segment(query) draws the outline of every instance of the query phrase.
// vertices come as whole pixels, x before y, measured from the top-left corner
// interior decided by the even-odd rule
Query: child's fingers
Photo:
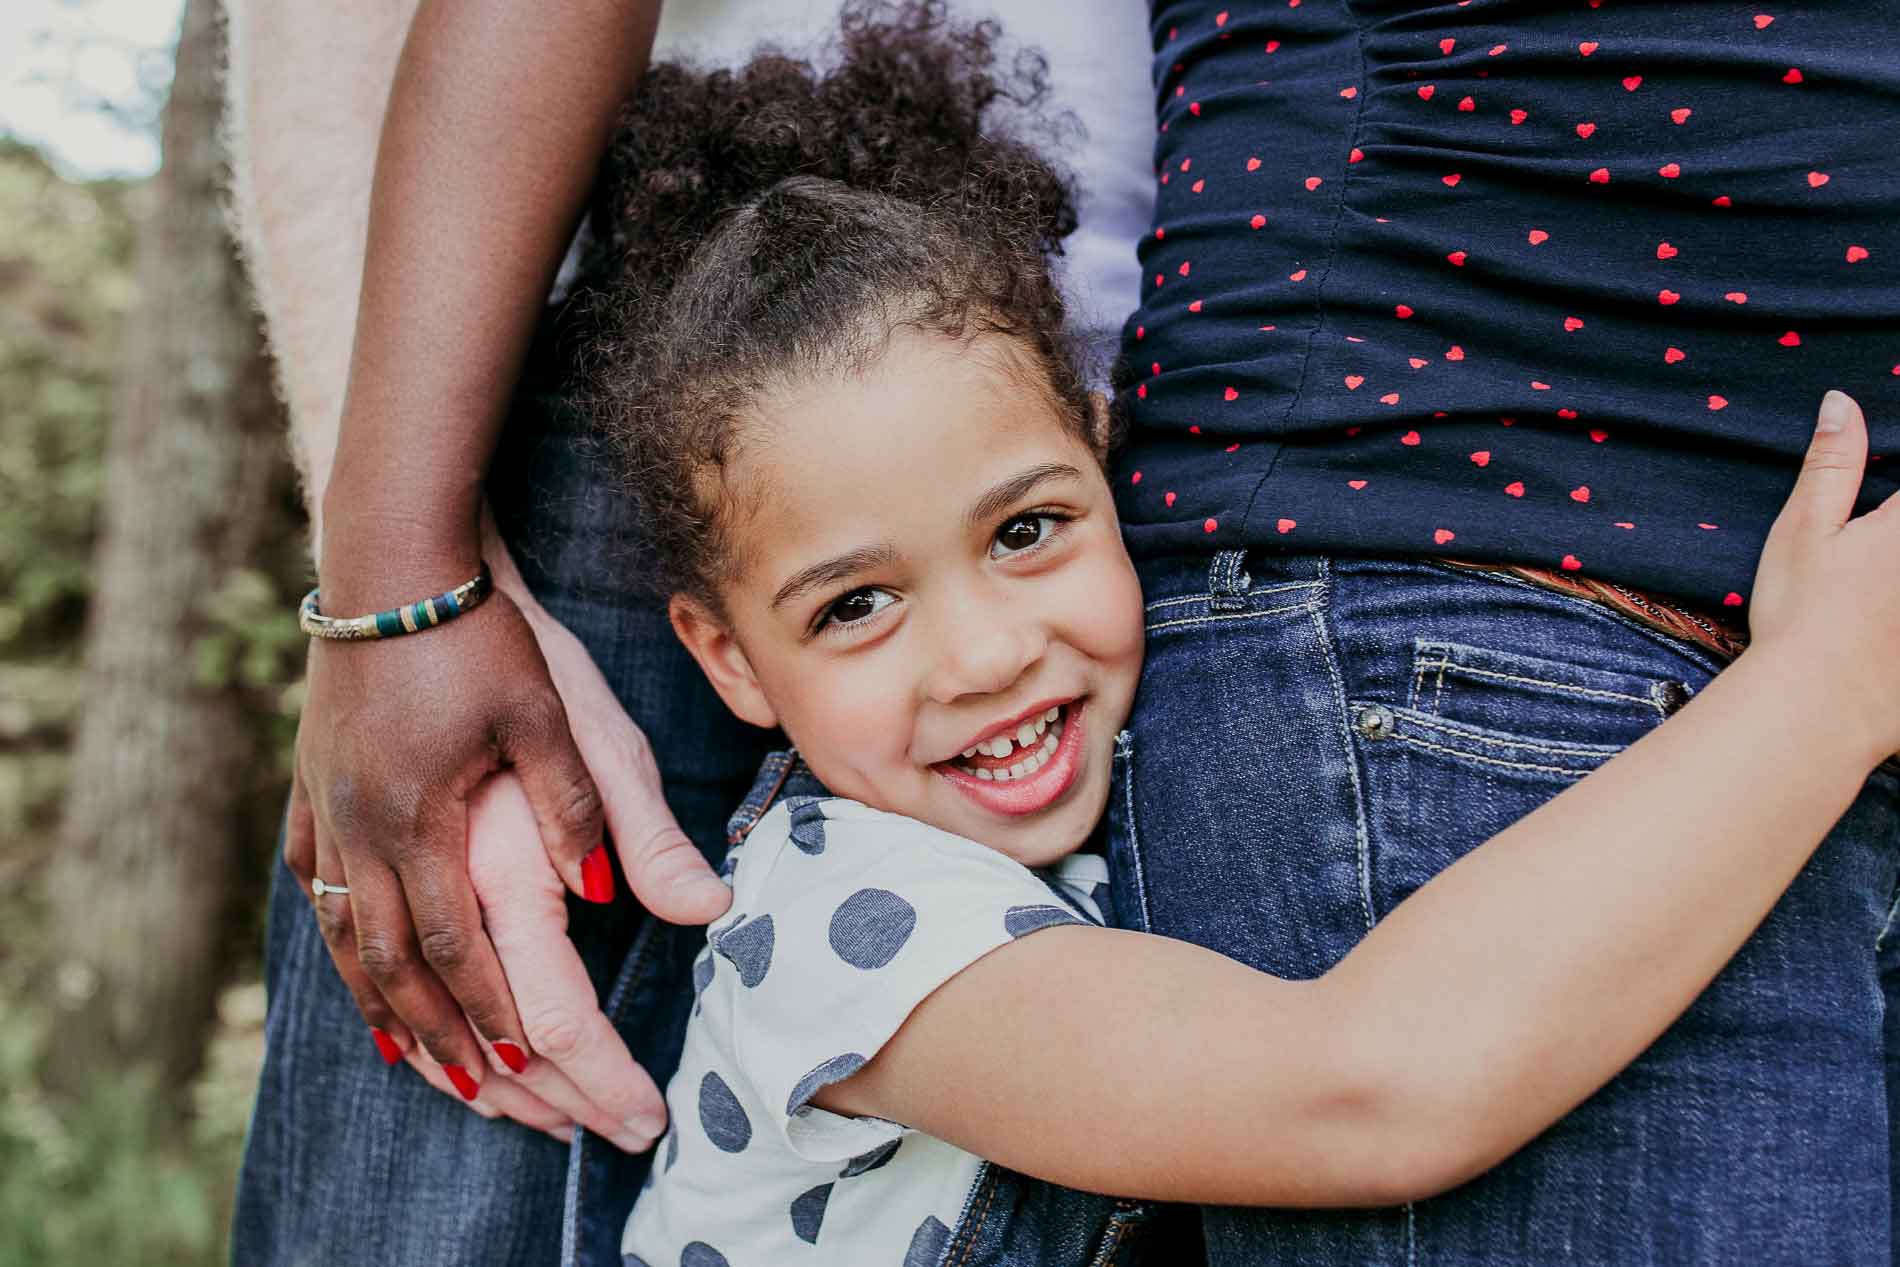
[[[1837,531],[1852,515],[1861,486],[1868,456],[1868,437],[1864,417],[1858,403],[1840,391],[1829,391],[1822,402],[1817,425],[1795,488],[1782,516],[1796,531]]]

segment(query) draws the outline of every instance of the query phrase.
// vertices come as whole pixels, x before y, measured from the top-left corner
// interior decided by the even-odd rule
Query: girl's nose
[[[1021,618],[1011,619],[1006,609],[991,608],[982,613],[964,612],[963,618],[949,623],[939,640],[939,651],[925,687],[932,701],[947,704],[968,695],[1001,693],[1014,684],[1043,655],[1048,640],[1039,623]]]

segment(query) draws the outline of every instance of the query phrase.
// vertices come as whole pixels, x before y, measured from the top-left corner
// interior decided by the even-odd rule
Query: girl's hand
[[[1900,748],[1900,493],[1858,519],[1852,518],[1867,462],[1869,441],[1865,420],[1857,403],[1841,392],[1829,391],[1822,404],[1817,428],[1798,482],[1767,540],[1756,582],[1750,622],[1753,641],[1748,656],[1781,657],[1788,690],[1823,694],[1830,712],[1849,733],[1863,735],[1869,770]]]

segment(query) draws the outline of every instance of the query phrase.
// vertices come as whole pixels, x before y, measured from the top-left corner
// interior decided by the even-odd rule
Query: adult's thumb
[[[1836,531],[1853,515],[1867,461],[1869,442],[1864,416],[1856,401],[1840,391],[1830,390],[1823,399],[1815,429],[1797,482],[1784,513],[1798,529]]]

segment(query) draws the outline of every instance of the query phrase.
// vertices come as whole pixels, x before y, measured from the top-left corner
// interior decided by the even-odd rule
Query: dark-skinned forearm
[[[577,221],[620,104],[646,64],[657,19],[658,0],[576,0],[553,7],[522,6],[502,0],[426,0],[417,13],[398,65],[376,161],[363,284],[337,452],[321,501],[321,573],[327,608],[351,613],[385,607],[454,585],[478,566],[481,488],[511,393],[553,276]]]

